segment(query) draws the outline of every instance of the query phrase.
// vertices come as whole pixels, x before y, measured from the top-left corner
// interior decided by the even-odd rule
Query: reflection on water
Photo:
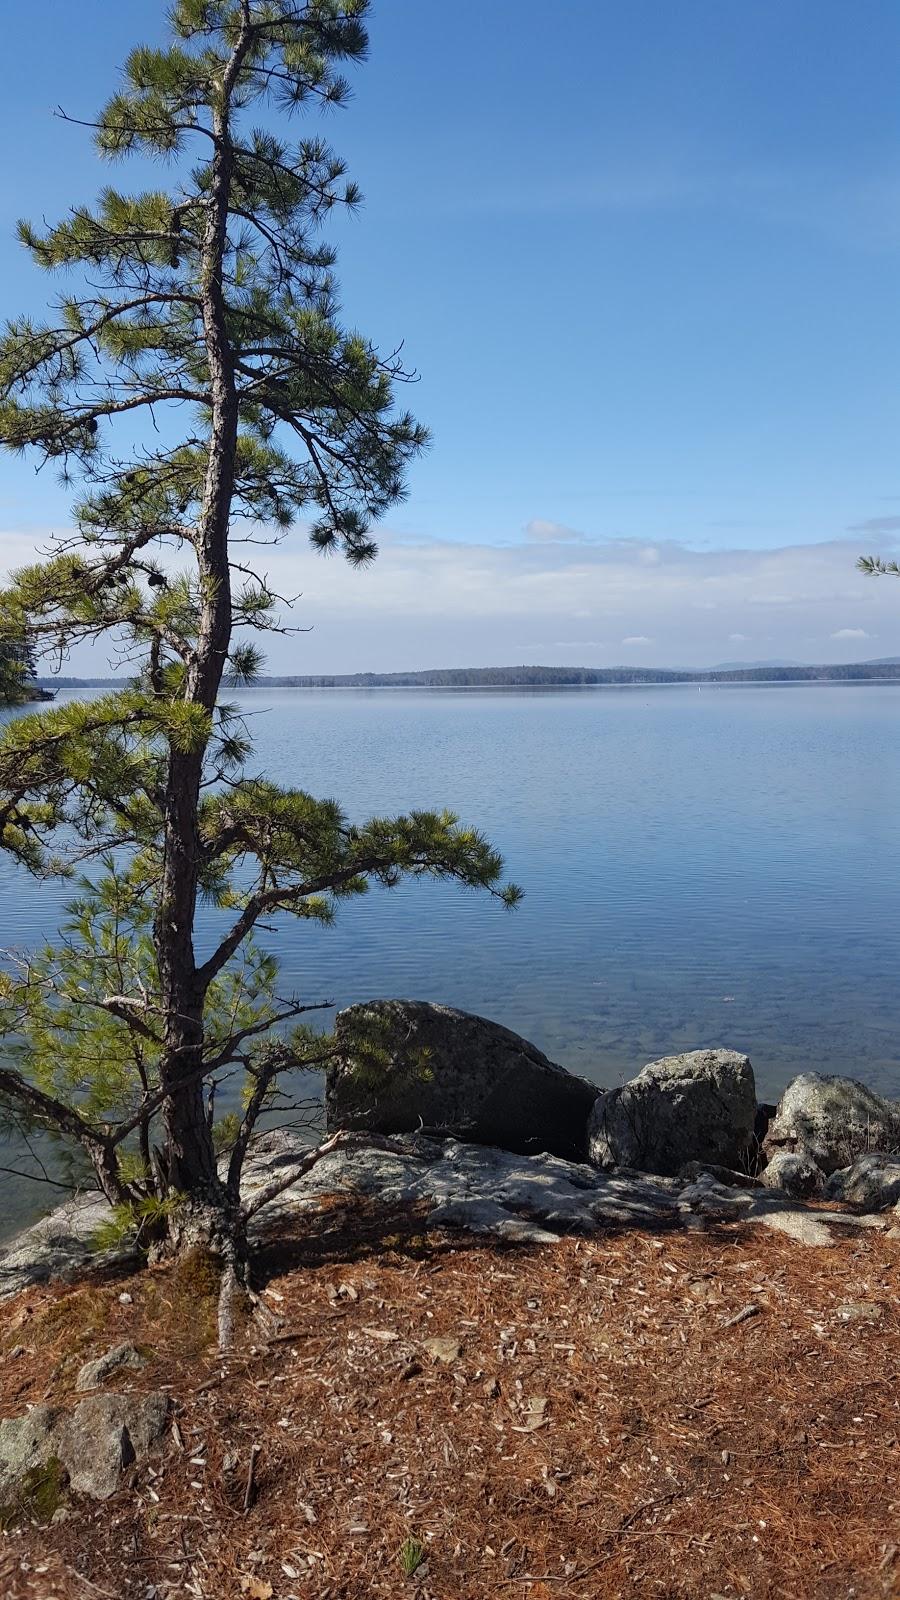
[[[514,914],[483,897],[424,881],[348,904],[331,930],[284,921],[267,939],[282,960],[282,990],[344,1003],[381,994],[434,998],[486,1014],[529,1036],[551,1056],[599,1083],[617,1081],[660,1053],[725,1044],[751,1054],[761,1095],[773,1096],[792,1074],[807,1069],[850,1073],[900,1096],[900,997],[896,973],[900,919],[900,855],[893,844],[900,783],[900,687],[873,684],[564,691],[253,691],[240,694],[257,744],[256,767],[270,778],[338,798],[353,819],[404,808],[449,805],[489,833],[527,893]],[[67,890],[29,884],[17,870],[0,863],[3,943],[34,943],[52,929]],[[37,1198],[0,1178],[10,1216]],[[212,942],[218,915],[203,912],[202,941]]]

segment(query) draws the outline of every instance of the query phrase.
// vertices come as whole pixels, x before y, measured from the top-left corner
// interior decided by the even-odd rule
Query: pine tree
[[[21,637],[0,640],[0,704],[15,705],[32,699],[49,698],[34,686],[35,666],[33,652],[27,641]]]
[[[134,678],[120,691],[15,719],[0,743],[0,843],[32,872],[81,874],[63,938],[24,958],[4,979],[0,1000],[13,1064],[0,1069],[0,1097],[22,1115],[80,1145],[108,1199],[171,1250],[202,1239],[240,1272],[246,1224],[239,1193],[242,1164],[260,1114],[285,1074],[326,1060],[329,1045],[297,1022],[307,1005],[277,998],[274,964],[252,942],[259,921],[280,913],[327,922],[343,900],[414,873],[449,878],[514,901],[495,850],[451,814],[418,813],[351,826],[337,806],[251,775],[246,727],[221,694],[224,679],[251,680],[262,658],[250,635],[284,626],[279,600],[250,568],[245,540],[286,536],[297,516],[309,521],[312,544],[362,565],[375,557],[371,524],[403,495],[405,467],[426,442],[424,430],[394,402],[402,365],[338,323],[332,253],[320,231],[335,206],[354,207],[360,198],[340,161],[317,135],[295,141],[247,121],[248,112],[274,106],[279,130],[290,113],[343,104],[348,91],[339,66],[365,56],[364,0],[175,0],[167,49],[135,48],[126,65],[125,84],[94,125],[98,150],[111,159],[138,152],[168,165],[171,187],[132,195],[106,187],[94,208],[80,206],[55,227],[18,229],[37,266],[76,281],[49,322],[11,321],[0,344],[0,442],[13,451],[35,450],[79,485],[73,532],[45,560],[18,573],[0,597],[0,640],[27,639],[38,656],[64,658],[73,644],[108,639],[133,662]],[[222,1075],[245,1074],[243,1113],[231,1122],[228,1176],[220,1177],[211,1103]],[[201,896],[230,918],[215,950],[198,959],[194,921]],[[119,419],[127,442],[142,418],[152,422],[135,450],[115,442]]]

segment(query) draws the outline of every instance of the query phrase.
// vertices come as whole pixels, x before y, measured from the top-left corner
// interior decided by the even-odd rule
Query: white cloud
[[[876,516],[849,526],[847,531],[852,532],[875,533],[892,532],[900,530],[900,516],[891,515],[889,516]]]
[[[881,654],[900,653],[900,584],[872,579],[856,570],[857,557],[867,549],[861,538],[769,549],[700,550],[674,540],[594,539],[585,542],[525,541],[506,545],[395,536],[382,529],[380,558],[369,568],[355,571],[338,558],[322,559],[298,530],[277,547],[245,550],[278,593],[301,595],[287,622],[312,633],[262,638],[271,672],[309,673],[531,663],[593,664],[599,651],[610,665],[621,651],[640,653],[642,665],[713,666],[751,636],[761,656],[818,662],[853,659],[853,647],[878,636]],[[28,560],[47,537],[42,531],[30,536],[0,533],[0,564],[10,567]],[[109,650],[79,651],[68,671],[108,673]],[[879,543],[886,558],[900,553],[900,541],[887,533]],[[659,562],[646,562],[648,548],[659,553]],[[591,628],[574,614],[590,612]]]
[[[539,518],[532,518],[525,526],[523,531],[527,540],[536,543],[584,543],[585,535],[562,524]]]
[[[670,152],[662,149],[642,163],[603,164],[603,169],[567,170],[543,181],[531,181],[525,186],[489,182],[456,190],[443,184],[433,204],[443,214],[496,214],[536,216],[603,214],[614,215],[722,213],[772,225],[785,225],[865,248],[895,249],[900,239],[897,221],[900,183],[895,170],[861,170],[839,174],[826,166],[806,164],[751,167],[711,160],[673,160]]]

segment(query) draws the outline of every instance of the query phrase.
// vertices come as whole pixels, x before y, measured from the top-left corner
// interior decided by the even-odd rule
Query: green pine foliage
[[[345,900],[413,875],[451,879],[514,904],[519,891],[502,883],[502,861],[486,840],[447,811],[350,822],[335,802],[277,786],[252,772],[249,732],[221,685],[252,682],[264,662],[256,635],[286,628],[285,607],[252,563],[256,545],[285,539],[298,522],[315,547],[363,566],[377,555],[371,525],[403,496],[406,467],[426,443],[426,432],[396,400],[408,372],[338,318],[333,252],[322,229],[335,207],[356,208],[361,197],[340,160],[316,132],[289,138],[289,114],[343,104],[349,91],[343,68],[364,58],[366,0],[175,0],[167,48],[135,48],[94,132],[102,157],[152,156],[170,181],[136,195],[110,187],[55,226],[18,225],[34,263],[64,283],[49,320],[11,319],[0,341],[0,444],[54,466],[75,491],[73,529],[46,559],[18,572],[0,596],[0,662],[26,639],[35,659],[63,660],[73,646],[102,640],[132,667],[127,688],[14,719],[0,738],[0,845],[34,875],[69,874],[77,888],[60,938],[11,962],[0,987],[7,1065],[0,1069],[0,1098],[83,1148],[107,1197],[144,1232],[174,1230],[178,1207],[211,1207],[239,1234],[239,1171],[259,1116],[291,1091],[289,1074],[327,1061],[332,1042],[298,1021],[311,1004],[278,993],[276,965],[252,941],[259,922],[282,913],[327,924]],[[218,911],[220,942],[200,957],[193,934],[200,902]],[[216,1093],[235,1076],[243,1082],[241,1111],[215,1121]],[[216,1153],[229,1151],[227,1180],[216,1173]]]

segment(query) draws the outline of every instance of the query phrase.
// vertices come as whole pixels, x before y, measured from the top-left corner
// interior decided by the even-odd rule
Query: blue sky
[[[297,620],[315,631],[273,649],[272,667],[305,671],[518,661],[696,663],[736,659],[855,659],[900,653],[900,584],[866,582],[853,571],[858,550],[890,551],[900,536],[898,257],[900,253],[900,12],[894,0],[757,0],[572,0],[554,13],[532,0],[439,4],[384,0],[373,8],[371,61],[354,72],[355,100],[326,125],[367,197],[360,215],[337,226],[345,317],[390,349],[400,340],[422,378],[408,398],[434,432],[434,447],[412,473],[410,499],[387,519],[379,568],[364,575],[309,557],[299,536],[271,563],[276,576],[304,591]],[[11,232],[19,214],[54,216],[107,181],[137,181],[98,164],[87,135],[53,119],[54,105],[88,118],[108,94],[129,45],[161,34],[159,0],[38,0],[9,14],[0,121],[7,158],[0,173],[0,311],[40,310],[50,286],[17,248]],[[28,464],[0,461],[0,556],[11,565],[66,514],[66,498]]]

